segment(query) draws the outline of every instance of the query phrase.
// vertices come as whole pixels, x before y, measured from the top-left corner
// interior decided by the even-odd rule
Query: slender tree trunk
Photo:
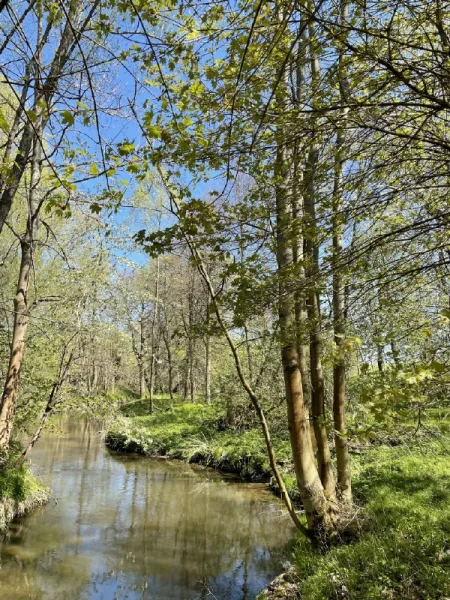
[[[190,363],[189,385],[189,389],[190,399],[191,403],[195,403],[196,393],[196,386],[194,369],[193,360],[193,355],[191,355],[192,357]]]
[[[187,351],[185,356],[182,375],[183,379],[182,383],[183,395],[183,402],[186,402],[188,397],[189,387],[189,368],[188,351]]]
[[[384,368],[383,348],[382,344],[377,344],[377,363],[379,372],[383,372]]]
[[[334,178],[333,201],[333,313],[334,338],[338,353],[333,369],[333,408],[337,470],[338,479],[337,484],[341,500],[345,503],[350,504],[352,499],[351,484],[350,461],[346,434],[345,417],[346,383],[346,373],[345,356],[343,356],[343,344],[346,332],[346,286],[340,263],[342,256],[343,216],[343,171],[345,162],[343,154],[345,141],[345,126],[347,118],[348,109],[344,108],[341,115],[341,120],[336,135],[335,172]],[[344,70],[342,54],[339,58],[339,80],[341,101],[344,106],[347,94],[348,83]],[[348,22],[348,9],[347,0],[341,0],[341,19],[343,26]]]
[[[250,342],[249,339],[249,332],[247,322],[244,318],[243,326],[244,330],[245,346],[246,350],[248,371],[250,383],[253,384],[254,380],[253,365]],[[240,240],[239,244],[240,256],[240,262],[242,266],[244,264],[245,256],[245,251],[243,242],[242,237],[243,239],[244,229],[243,224],[239,224],[240,232]],[[239,181],[237,183],[237,188],[238,197],[243,196],[241,192]]]
[[[21,260],[18,284],[14,301],[14,308],[15,314],[9,364],[3,393],[0,406],[0,448],[8,448],[12,429],[19,382],[19,377],[23,359],[27,329],[29,322],[28,291],[30,274],[32,266],[32,240],[28,234],[21,242]]]
[[[249,339],[249,332],[247,322],[244,322],[244,332],[246,352],[249,377],[250,382],[253,383],[254,379],[253,359],[252,358],[251,347]]]
[[[173,390],[173,365],[172,352],[170,346],[170,340],[165,338],[167,355],[168,365],[168,382],[170,398],[172,405],[174,401]]]
[[[395,340],[391,340],[390,344],[391,346],[391,351],[394,362],[398,368],[401,364],[400,357],[397,345]]]
[[[207,333],[205,337],[205,400],[206,404],[211,404],[211,342],[210,335]]]
[[[309,153],[305,179],[308,190],[306,196],[305,206],[309,219],[309,233],[306,243],[308,266],[307,278],[309,287],[307,308],[310,331],[310,347],[311,397],[312,417],[317,448],[317,456],[320,478],[323,484],[326,496],[331,499],[335,499],[335,485],[331,461],[331,455],[328,440],[326,424],[324,380],[322,362],[322,342],[320,304],[320,297],[318,291],[316,290],[319,266],[319,250],[316,241],[316,221],[314,191],[314,173],[318,157],[317,149],[313,146]]]
[[[325,495],[331,500],[335,500],[335,484],[331,461],[331,455],[328,440],[326,424],[324,380],[322,362],[322,343],[319,284],[319,245],[316,214],[316,173],[319,156],[314,120],[313,119],[311,139],[307,158],[304,178],[305,210],[307,217],[308,233],[305,237],[308,288],[307,301],[307,308],[310,330],[311,407],[314,429],[317,446],[317,456],[320,478],[324,487]],[[308,40],[310,53],[311,71],[311,86],[312,102],[314,105],[319,92],[320,68],[317,52],[313,26],[310,22]]]
[[[141,399],[143,399],[145,395],[145,385],[146,387],[145,378],[145,336],[144,311],[144,306],[142,306],[142,312],[140,320],[139,354],[138,356],[139,378],[139,394]]]
[[[9,446],[16,404],[20,373],[24,354],[29,318],[28,292],[33,260],[34,240],[34,235],[37,229],[37,223],[39,207],[38,190],[41,173],[41,148],[39,134],[34,143],[29,195],[29,211],[26,232],[21,241],[21,260],[14,304],[14,322],[8,369],[0,406],[0,448],[7,449]]]
[[[347,503],[352,502],[350,464],[345,423],[346,374],[345,358],[342,354],[343,343],[346,331],[345,298],[345,283],[339,263],[342,252],[342,227],[340,223],[342,206],[341,197],[342,161],[337,157],[338,163],[336,167],[333,235],[334,268],[333,273],[333,319],[335,342],[338,354],[333,369],[333,407],[336,455],[338,476],[338,487],[342,500]],[[338,152],[340,153],[341,140],[338,132]]]
[[[152,414],[154,410],[154,389],[155,361],[156,359],[155,354],[156,350],[155,339],[155,329],[158,318],[159,306],[159,286],[160,264],[159,256],[156,260],[156,264],[157,268],[155,286],[155,299],[153,312],[151,330],[151,346],[150,369],[148,385],[149,392],[150,414]]]
[[[309,368],[309,359],[308,320],[306,299],[305,242],[302,231],[305,220],[304,185],[303,170],[305,166],[302,157],[302,149],[299,142],[295,141],[293,147],[292,209],[293,231],[292,241],[293,245],[293,258],[299,282],[296,291],[296,318],[297,348],[302,379],[304,401],[309,410],[311,406],[311,384]],[[306,25],[300,15],[299,31],[300,37],[295,62],[293,66],[292,80],[295,76],[296,85],[293,89],[294,103],[300,113],[305,107],[306,86],[305,63],[305,52],[308,41]]]
[[[146,381],[145,380],[145,373],[144,369],[145,369],[143,362],[140,362],[139,367],[139,395],[142,400],[145,396]]]
[[[98,382],[98,375],[99,369],[98,371],[98,366],[94,360],[91,383],[91,393],[94,394],[96,393]]]

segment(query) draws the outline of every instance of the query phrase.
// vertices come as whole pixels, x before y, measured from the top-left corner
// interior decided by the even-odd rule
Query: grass
[[[360,535],[349,544],[334,547],[326,554],[319,554],[304,538],[297,539],[293,559],[298,599],[307,600],[332,600],[339,599],[362,600],[450,600],[450,454],[449,423],[430,413],[418,434],[400,438],[399,445],[374,442],[357,454],[352,454],[353,484],[356,504],[361,507],[356,518]],[[238,473],[250,479],[268,480],[270,476],[263,439],[257,429],[236,431],[217,428],[224,411],[219,408],[193,404],[178,404],[172,410],[160,411],[153,415],[147,415],[147,403],[139,401],[127,404],[122,409],[123,416],[108,434],[108,445],[123,450],[134,450],[150,455],[161,455],[209,465]],[[277,452],[290,488],[296,489],[290,467],[288,442],[274,438]],[[282,598],[287,597],[282,585],[278,591],[261,598]]]
[[[14,456],[2,457],[0,465],[0,532],[3,532],[11,521],[17,516],[22,515],[36,507],[47,502],[49,497],[49,492],[34,478],[26,463],[18,468],[13,467]]]
[[[450,596],[450,443],[433,443],[425,448],[419,444],[411,447],[380,447],[363,455],[355,477],[355,493],[357,501],[364,506],[364,520],[360,537],[349,545],[334,548],[324,556],[319,555],[300,539],[295,552],[295,567],[300,579],[299,592],[303,600],[320,600],[342,598],[357,600],[393,599],[418,600],[444,599]]]
[[[244,478],[255,481],[270,481],[271,475],[264,442],[259,429],[236,430],[219,428],[225,414],[224,409],[213,405],[178,403],[171,409],[166,407],[167,402],[164,397],[158,397],[155,403],[163,409],[152,415],[148,415],[148,402],[142,401],[132,402],[122,407],[123,418],[116,421],[106,436],[106,443],[110,448],[121,451],[133,451],[152,456],[163,456],[201,464],[237,474]],[[275,447],[280,460],[284,463],[289,463],[289,449],[287,441],[275,440]]]

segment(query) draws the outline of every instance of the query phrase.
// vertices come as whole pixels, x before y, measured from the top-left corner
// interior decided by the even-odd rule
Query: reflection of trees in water
[[[195,470],[186,465],[109,455],[97,437],[97,429],[72,421],[67,426],[68,434],[66,440],[43,438],[39,459],[45,469],[52,468],[54,472],[52,485],[62,499],[58,505],[43,511],[41,522],[32,515],[27,521],[28,526],[15,541],[17,547],[33,549],[34,555],[22,559],[22,568],[7,557],[2,566],[2,582],[16,582],[25,594],[9,596],[16,598],[59,598],[71,600],[86,598],[172,599],[187,600],[206,598],[209,590],[219,599],[249,600],[279,569],[278,549],[282,549],[291,530],[286,520],[280,522],[273,504],[259,501],[260,494],[255,494],[250,487],[223,481],[216,474]],[[31,590],[42,590],[35,596],[25,591],[23,572],[27,573]]]

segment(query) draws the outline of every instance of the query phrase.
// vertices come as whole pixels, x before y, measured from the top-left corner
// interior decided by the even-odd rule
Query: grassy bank
[[[338,598],[356,600],[447,600],[450,596],[450,445],[448,424],[431,421],[431,426],[407,442],[397,446],[382,445],[368,448],[359,455],[353,457],[354,487],[355,500],[361,508],[356,518],[360,528],[359,536],[350,544],[335,547],[325,555],[318,554],[305,540],[299,538],[294,554],[294,567],[290,577],[262,594],[258,600],[272,600],[276,598],[300,598],[304,600],[329,600]],[[286,594],[286,586],[292,595]]]
[[[14,468],[12,459],[8,458],[4,458],[0,465],[0,533],[4,532],[10,522],[16,517],[22,515],[39,506],[46,503],[49,498],[49,493],[34,477],[26,464],[19,468]]]
[[[430,417],[418,433],[402,439],[400,445],[372,443],[352,454],[353,480],[355,499],[360,509],[355,520],[361,533],[351,544],[334,547],[327,555],[320,555],[303,539],[298,539],[293,558],[293,569],[288,579],[282,579],[260,598],[301,598],[305,600],[329,600],[338,598],[356,600],[434,600],[450,598],[450,451],[449,424]],[[258,429],[222,430],[223,409],[189,404],[176,405],[173,411],[163,410],[153,415],[147,415],[147,402],[133,402],[122,408],[123,415],[107,435],[107,443],[112,448],[124,451],[136,451],[151,456],[165,456],[203,464],[237,473],[249,479],[269,481],[270,475],[263,441]],[[287,441],[274,438],[277,454],[288,482],[294,489]]]
[[[351,544],[336,548],[325,556],[318,556],[301,540],[295,554],[295,567],[302,582],[299,587],[303,600],[345,598],[354,600],[397,599],[419,600],[444,599],[450,596],[450,443],[442,440],[424,446],[419,442],[412,442],[409,447],[381,447],[368,452],[360,459],[359,471],[355,478],[355,493],[357,501],[363,506],[361,536]]]
[[[161,456],[200,464],[236,474],[251,481],[270,481],[271,475],[264,443],[259,429],[253,428],[244,430],[228,429],[221,426],[225,417],[224,409],[211,405],[184,403],[175,405],[173,410],[166,406],[163,399],[159,399],[157,403],[163,407],[153,415],[148,415],[148,401],[133,401],[121,409],[123,417],[116,420],[106,436],[106,444],[114,450],[138,452],[150,456]],[[274,443],[278,458],[286,467],[286,476],[289,470],[289,445],[287,440],[275,440]]]

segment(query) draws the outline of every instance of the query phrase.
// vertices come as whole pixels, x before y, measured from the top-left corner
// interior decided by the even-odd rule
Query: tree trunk
[[[398,368],[401,364],[400,357],[397,345],[395,340],[391,340],[390,344],[391,346],[391,351],[394,362]]]
[[[305,238],[305,249],[307,265],[306,273],[309,287],[307,295],[307,308],[310,330],[311,407],[314,429],[317,446],[317,456],[320,478],[324,487],[325,495],[331,500],[335,500],[335,485],[327,433],[326,423],[323,369],[322,364],[322,343],[319,284],[319,245],[316,214],[316,172],[319,159],[319,151],[316,138],[315,123],[312,119],[312,130],[304,177],[305,209],[308,228]],[[310,22],[308,40],[310,53],[311,73],[311,99],[313,106],[319,93],[320,73],[320,68],[313,27]]]
[[[166,346],[167,351],[168,369],[168,380],[169,392],[171,403],[172,405],[174,401],[173,388],[173,367],[172,352],[170,346],[170,341]]]
[[[335,342],[338,351],[333,370],[333,409],[335,436],[335,442],[338,478],[338,489],[342,500],[346,503],[350,503],[352,498],[351,485],[350,463],[346,433],[345,420],[346,374],[345,358],[342,354],[342,346],[345,334],[345,283],[338,262],[342,252],[342,234],[339,222],[339,209],[341,202],[335,204],[335,220],[333,236],[334,265],[333,276],[333,307],[334,319],[333,319]],[[343,166],[338,166],[341,174]]]
[[[308,215],[309,232],[306,241],[306,249],[308,265],[307,277],[309,287],[308,294],[307,309],[310,331],[310,346],[309,350],[311,379],[311,405],[313,425],[317,447],[317,456],[320,478],[323,484],[326,496],[330,499],[335,500],[335,483],[332,468],[330,450],[328,440],[326,424],[324,380],[322,362],[322,342],[320,304],[320,297],[316,288],[319,269],[319,250],[316,239],[317,235],[316,228],[315,195],[314,175],[318,158],[318,151],[314,144],[309,152],[305,175],[306,191],[305,208]]]
[[[155,328],[158,317],[159,305],[159,285],[160,263],[159,256],[156,260],[157,268],[155,286],[155,298],[152,318],[151,335],[151,345],[150,368],[148,386],[149,392],[150,414],[152,414],[154,410],[154,390],[155,368],[155,361],[156,359],[155,354],[156,350],[155,343]]]
[[[335,436],[335,443],[338,479],[337,484],[340,497],[344,503],[350,504],[352,499],[351,484],[350,462],[345,423],[346,373],[345,356],[343,356],[343,344],[346,332],[346,286],[340,263],[342,257],[343,227],[344,218],[343,211],[343,173],[345,161],[343,154],[345,139],[345,126],[349,109],[343,108],[341,116],[341,121],[336,133],[335,171],[334,178],[333,201],[333,316],[334,337],[337,350],[337,355],[333,369],[333,409]],[[343,56],[340,54],[338,63],[339,73],[339,81],[341,101],[344,105],[347,96],[348,84],[343,65]],[[348,18],[348,9],[347,0],[341,0],[341,24],[346,25]]]
[[[383,372],[384,368],[383,348],[382,344],[377,344],[377,363],[379,372]]]
[[[0,406],[0,448],[5,449],[9,447],[16,403],[20,372],[23,359],[27,330],[29,322],[28,294],[29,280],[32,264],[32,239],[27,234],[21,242],[21,260],[17,290],[14,300],[14,321],[9,363],[5,384]]]
[[[280,126],[278,132],[278,147],[274,175],[275,179],[276,211],[276,233],[279,293],[279,315],[281,346],[281,354],[286,394],[290,439],[293,459],[300,496],[303,503],[308,524],[315,537],[320,538],[323,534],[327,539],[334,527],[334,514],[316,467],[310,436],[308,410],[304,403],[302,379],[297,348],[296,321],[296,298],[289,280],[289,274],[294,263],[294,257],[292,239],[293,232],[290,226],[292,219],[292,210],[289,200],[289,192],[287,188],[290,178],[289,168],[285,157],[284,127]],[[278,90],[278,108],[280,116],[284,113],[285,94]]]
[[[41,161],[40,128],[36,123],[37,136],[34,142],[28,207],[29,209],[25,234],[21,240],[21,260],[14,304],[14,322],[8,369],[2,397],[0,404],[0,448],[7,449],[9,446],[16,404],[20,373],[22,365],[29,319],[28,291],[30,278],[33,262],[34,236],[38,226],[37,222],[39,209],[38,189],[41,175]]]
[[[146,384],[145,379],[144,364],[141,362],[139,365],[139,396],[142,400],[145,396],[145,392]]]
[[[211,346],[210,335],[207,333],[205,337],[205,400],[206,404],[211,404]]]

